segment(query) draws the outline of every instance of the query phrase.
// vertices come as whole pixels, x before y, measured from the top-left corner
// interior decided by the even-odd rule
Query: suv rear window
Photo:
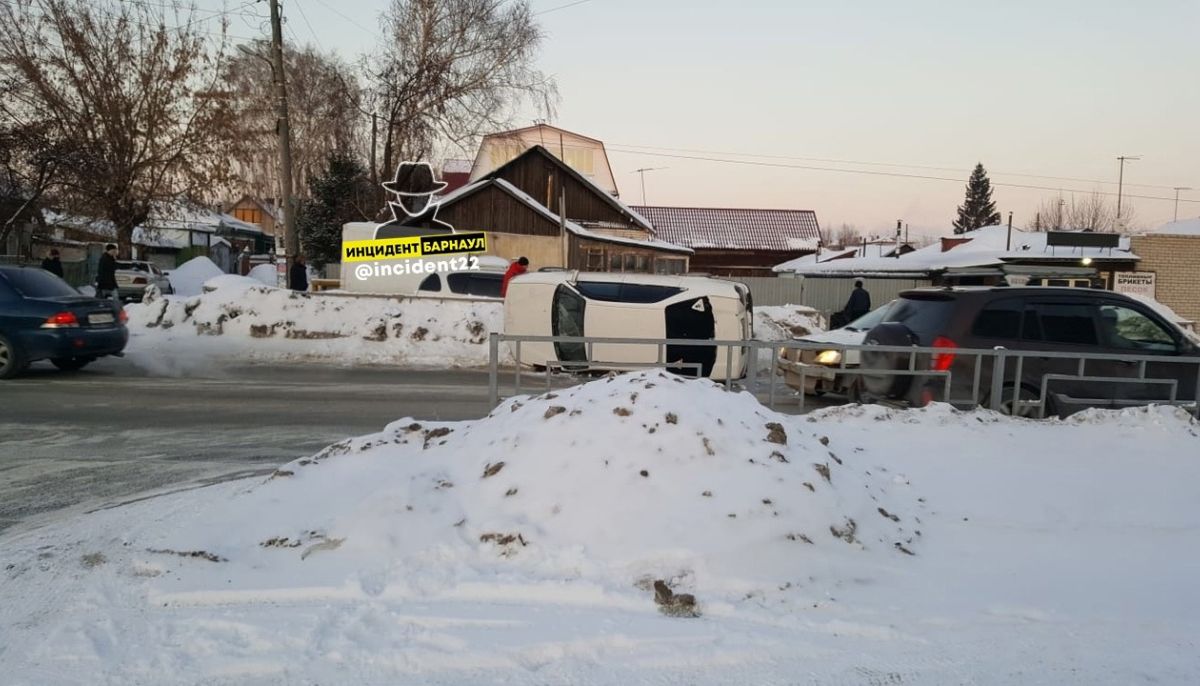
[[[57,276],[38,268],[21,268],[8,270],[0,273],[19,294],[31,298],[48,298],[68,296],[80,296],[78,292]]]
[[[1019,338],[1023,311],[1022,302],[1015,300],[1002,300],[989,304],[981,310],[972,327],[972,335],[983,338],[1015,340]]]
[[[1040,323],[1041,333],[1040,339],[1047,342],[1080,345],[1098,345],[1098,340],[1094,316],[1094,306],[1083,304],[1034,303],[1029,307],[1035,312]],[[1024,338],[1028,340],[1037,340],[1027,326]]]
[[[883,319],[884,323],[896,322],[903,324],[916,335],[920,343],[927,345],[935,338],[943,333],[955,308],[955,302],[953,298],[937,296],[933,297],[901,296],[887,312]]]

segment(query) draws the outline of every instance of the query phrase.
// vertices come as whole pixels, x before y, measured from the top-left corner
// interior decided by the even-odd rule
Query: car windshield
[[[843,327],[846,331],[868,331],[875,326],[883,321],[884,317],[895,302],[894,300],[856,319]]]
[[[2,273],[12,287],[23,296],[30,298],[48,298],[80,295],[81,294],[57,276],[41,269],[33,268],[22,268],[6,270]]]

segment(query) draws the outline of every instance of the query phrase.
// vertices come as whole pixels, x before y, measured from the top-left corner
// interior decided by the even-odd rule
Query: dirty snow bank
[[[127,306],[131,336],[129,351],[135,364],[142,358],[202,356],[224,361],[320,360],[345,364],[372,363],[415,366],[486,366],[488,362],[488,333],[503,328],[502,306],[498,303],[463,302],[413,298],[360,298],[296,292],[268,287],[248,277],[221,275],[206,282],[200,295],[184,298],[149,294],[143,303]]]
[[[280,468],[273,477],[150,499],[0,541],[0,671],[15,683],[592,683],[796,683],[896,683],[951,684],[1199,682],[1195,577],[1200,570],[1200,432],[1195,421],[1173,407],[1087,412],[1066,421],[1035,422],[936,406],[913,412],[851,405],[799,417],[776,415],[746,395],[653,371],[600,380],[557,393],[511,399],[479,421],[450,423],[398,420],[379,433],[348,440]],[[656,605],[653,582],[662,581],[671,600]]]
[[[786,340],[826,330],[827,323],[822,315],[814,308],[798,305],[786,305],[784,306],[766,306],[754,308],[754,330],[756,339],[769,341]]]
[[[201,293],[203,284],[210,279],[220,276],[225,273],[213,262],[207,257],[201,256],[192,259],[168,273],[168,278],[175,294],[181,296],[195,296]]]

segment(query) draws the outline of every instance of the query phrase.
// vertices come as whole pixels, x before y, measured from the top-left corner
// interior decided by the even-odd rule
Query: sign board
[[[1119,293],[1142,296],[1155,299],[1155,272],[1150,272],[1114,272],[1113,290]]]

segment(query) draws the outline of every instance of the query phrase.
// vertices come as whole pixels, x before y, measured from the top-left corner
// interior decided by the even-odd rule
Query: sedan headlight
[[[841,363],[842,357],[842,353],[837,350],[827,350],[819,353],[816,358],[816,363],[827,366],[835,366]]]

